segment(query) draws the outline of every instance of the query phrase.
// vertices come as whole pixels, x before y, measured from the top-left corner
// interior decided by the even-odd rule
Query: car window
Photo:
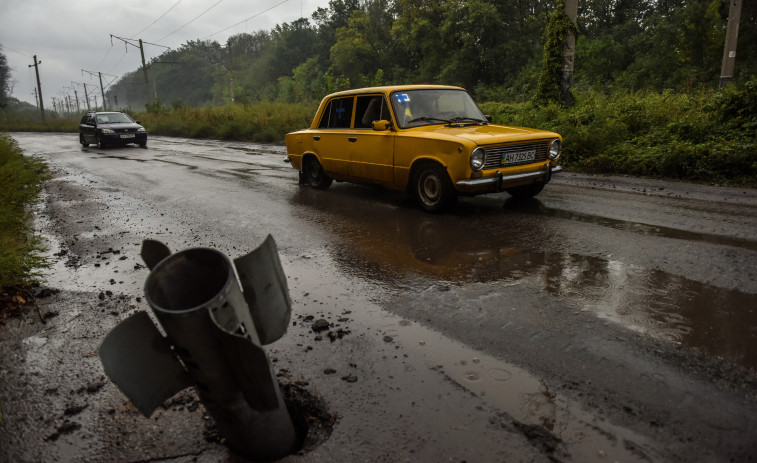
[[[338,98],[329,102],[320,122],[319,128],[350,128],[353,111],[353,97],[348,97],[344,98]]]
[[[133,121],[129,116],[123,113],[114,113],[110,114],[100,114],[96,115],[97,123],[132,123]]]
[[[467,120],[485,121],[485,117],[467,92],[455,89],[422,89],[418,90],[407,90],[394,92],[390,98],[400,127],[405,128],[443,123],[460,118]]]
[[[356,116],[354,124],[355,128],[367,128],[372,129],[372,122],[380,120],[391,120],[389,109],[385,99],[382,95],[367,95],[357,97],[355,112]]]

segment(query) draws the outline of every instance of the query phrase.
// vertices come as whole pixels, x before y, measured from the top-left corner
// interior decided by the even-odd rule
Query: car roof
[[[387,95],[393,92],[401,90],[441,89],[446,89],[461,90],[466,91],[462,87],[443,85],[430,85],[415,84],[411,85],[402,85],[382,86],[361,88],[342,91],[333,93],[326,96],[325,98],[329,98],[341,96],[347,96],[359,94],[374,93],[383,93]]]

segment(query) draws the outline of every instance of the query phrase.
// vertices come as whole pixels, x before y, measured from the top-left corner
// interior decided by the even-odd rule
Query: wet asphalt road
[[[213,247],[234,258],[256,248],[270,233],[276,240],[292,298],[293,325],[283,339],[266,348],[276,370],[321,398],[335,419],[331,436],[290,461],[755,461],[757,450],[757,191],[570,173],[557,177],[535,201],[513,202],[504,194],[461,199],[453,212],[439,216],[422,213],[400,194],[372,187],[337,183],[325,192],[300,186],[281,146],[152,137],[148,148],[83,149],[72,134],[13,134],[26,153],[43,156],[53,172],[37,215],[53,263],[44,286],[62,291],[38,300],[41,313],[53,315],[43,325],[35,312],[0,327],[0,403],[5,423],[0,426],[0,456],[19,461],[232,461],[238,458],[207,434],[210,425],[195,397],[187,392],[146,420],[104,376],[95,351],[107,331],[136,310],[147,310],[142,288],[148,271],[138,258],[142,239],[159,239],[175,251],[198,246]],[[311,331],[312,319],[328,319],[334,340]]]

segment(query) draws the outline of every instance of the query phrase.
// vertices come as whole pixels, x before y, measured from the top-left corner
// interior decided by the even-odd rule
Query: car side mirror
[[[491,115],[485,115],[486,120],[491,123],[493,118],[492,117]]]
[[[134,121],[138,124],[141,124],[140,120],[136,120]]]
[[[390,129],[392,125],[390,121],[386,120],[376,120],[378,121],[373,121],[372,125],[374,131],[383,131],[388,130]]]

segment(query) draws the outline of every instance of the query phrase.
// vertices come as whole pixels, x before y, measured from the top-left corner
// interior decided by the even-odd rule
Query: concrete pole
[[[86,100],[87,110],[90,111],[90,108],[89,99],[86,87],[86,83],[84,83],[85,100]]]
[[[570,32],[567,37],[564,51],[562,72],[560,88],[563,101],[566,107],[572,105],[572,96],[571,91],[574,69],[574,64],[576,37],[574,33]],[[565,0],[565,7],[564,12],[575,25],[577,18],[577,10],[578,0]]]
[[[739,26],[742,0],[730,0],[729,15],[721,69],[720,86],[722,88],[728,85],[733,79],[735,65]]]
[[[102,96],[103,106],[103,110],[105,111],[107,110],[106,105],[106,100],[104,92],[104,87],[102,81],[102,73],[98,71],[100,85]],[[96,97],[95,99],[95,105],[97,108]]]
[[[151,101],[151,97],[149,87],[149,83],[146,64],[145,59],[144,52],[143,43],[142,39],[139,39],[139,46],[141,54],[145,84],[146,93],[147,97],[146,104]]]
[[[39,105],[41,112],[41,116],[43,124],[45,121],[45,117],[43,100],[41,88],[41,84],[39,74],[38,65],[41,64],[41,61],[38,61],[36,55],[34,55],[34,64],[28,66],[30,67],[34,66],[35,70],[39,97]]]

